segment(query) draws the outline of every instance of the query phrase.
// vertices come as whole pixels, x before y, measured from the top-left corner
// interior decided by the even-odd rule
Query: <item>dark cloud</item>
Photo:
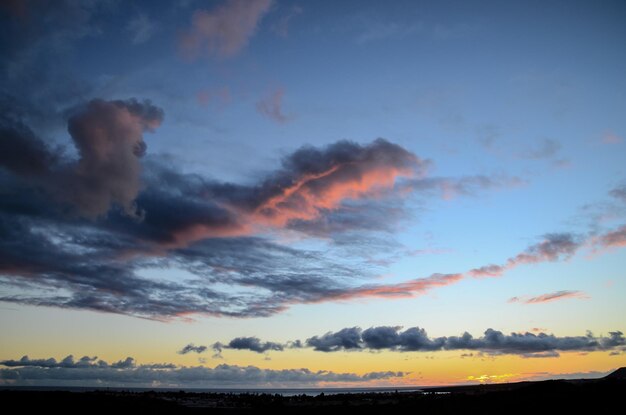
[[[321,336],[315,336],[306,340],[306,345],[313,348],[318,351],[329,352],[340,350],[344,350],[361,349],[361,329],[357,327],[343,329],[337,332],[329,332]]]
[[[162,387],[203,387],[233,385],[240,387],[253,386],[288,386],[292,387],[336,382],[349,383],[366,383],[370,381],[405,377],[408,373],[387,371],[379,372],[371,372],[360,375],[353,373],[338,373],[330,371],[312,371],[306,368],[277,370],[259,368],[252,366],[244,367],[224,364],[211,368],[201,366],[191,367],[178,367],[170,363],[147,364],[137,365],[132,357],[123,361],[111,364],[101,360],[95,363],[92,358],[85,357],[76,362],[70,356],[59,363],[53,358],[32,360],[25,356],[21,359],[0,361],[5,368],[0,369],[0,384],[23,385],[106,386],[143,386],[150,387],[158,384]]]
[[[68,129],[79,156],[76,161],[62,160],[59,150],[51,149],[24,124],[19,120],[4,115],[0,116],[0,150],[5,150],[0,157],[0,166],[22,178],[30,180],[32,185],[40,187],[50,194],[52,198],[68,203],[78,213],[91,218],[105,215],[113,205],[120,206],[127,214],[135,215],[137,210],[134,203],[141,187],[141,166],[138,158],[144,154],[146,146],[143,140],[143,133],[157,128],[163,118],[163,111],[150,103],[133,100],[113,101],[91,100],[87,105],[75,109],[75,113],[68,119]]]
[[[194,352],[198,354],[204,353],[207,349],[207,346],[202,345],[198,346],[196,346],[192,343],[189,344],[185,346],[179,351],[177,353],[182,355]]]
[[[263,353],[269,351],[283,351],[285,346],[279,343],[271,342],[262,342],[256,337],[239,337],[232,340],[224,347],[227,348],[239,350],[248,350],[253,351],[259,353]]]
[[[376,274],[380,265],[361,261],[395,246],[388,235],[406,215],[400,192],[419,190],[411,181],[425,179],[431,163],[382,138],[366,145],[343,140],[321,148],[305,146],[284,157],[279,168],[248,184],[226,183],[191,174],[182,174],[176,166],[141,157],[146,149],[142,135],[157,128],[163,118],[163,111],[148,101],[128,100],[93,100],[67,111],[69,136],[77,149],[76,154],[58,149],[29,128],[24,115],[9,111],[0,115],[0,147],[8,151],[0,157],[0,284],[5,288],[0,300],[32,305],[94,310],[163,320],[193,314],[244,317],[262,317],[281,312],[293,304],[351,300],[357,298],[391,298],[416,296],[464,279],[465,273],[436,274],[395,284],[368,284],[366,279]],[[499,274],[518,264],[557,260],[572,256],[583,243],[571,234],[552,234],[502,265],[489,265],[488,273]],[[284,229],[332,241],[328,250],[310,250],[274,242],[272,232]],[[461,179],[459,189],[493,186],[489,178]],[[180,269],[192,274],[187,279],[166,278],[171,269]],[[163,278],[145,277],[144,271],[162,269]],[[470,274],[477,276],[485,270],[475,269]],[[617,238],[606,234],[607,244]]]
[[[40,177],[49,174],[52,167],[58,163],[59,154],[54,150],[50,149],[30,128],[20,121],[4,113],[0,118],[0,166],[20,176],[33,177],[31,176]]]
[[[161,319],[192,313],[235,316],[270,316],[294,303],[315,302],[344,295],[351,287],[350,281],[368,276],[371,271],[366,271],[354,261],[281,245],[253,235],[259,231],[253,227],[289,227],[293,221],[306,222],[342,209],[344,200],[365,200],[382,190],[392,188],[396,179],[420,169],[420,160],[400,147],[381,139],[365,146],[343,140],[323,149],[304,147],[285,158],[280,169],[251,186],[215,182],[195,175],[186,175],[153,160],[141,165],[139,157],[144,152],[143,133],[157,127],[163,117],[162,111],[148,102],[95,100],[72,110],[67,127],[78,151],[77,159],[50,148],[23,124],[8,119],[1,143],[19,140],[22,145],[10,146],[12,156],[0,158],[0,178],[3,194],[0,204],[0,282],[8,289],[0,300],[25,304],[97,310]],[[138,270],[154,268],[182,268],[192,273],[196,278],[177,282],[139,277]],[[217,282],[232,288],[218,291],[211,288]],[[39,160],[30,166],[25,160]],[[263,289],[250,293],[250,287]]]
[[[414,327],[403,330],[398,326],[379,326],[363,330],[358,327],[345,328],[336,332],[329,332],[323,335],[310,337],[303,344],[320,352],[390,350],[404,352],[429,352],[449,350],[471,350],[491,354],[513,354],[525,357],[558,357],[558,352],[579,351],[608,351],[626,346],[626,339],[621,331],[610,332],[608,337],[597,337],[589,333],[584,336],[570,336],[558,337],[551,334],[541,333],[535,334],[530,332],[505,334],[491,328],[486,330],[483,336],[476,338],[467,332],[460,336],[440,337],[429,337],[424,328]]]
[[[74,51],[77,42],[98,36],[103,22],[112,8],[112,2],[104,1],[92,1],[78,2],[70,0],[63,0],[48,2],[23,0],[19,2],[23,11],[21,15],[0,13],[0,26],[3,32],[0,36],[0,48],[3,52],[0,61],[0,108],[9,106],[12,113],[24,113],[31,128],[36,131],[60,128],[63,110],[87,99],[93,88],[76,69]]]
[[[73,355],[70,355],[59,361],[53,358],[45,359],[31,359],[27,356],[23,356],[20,360],[8,360],[0,361],[0,364],[8,367],[28,367],[51,368],[79,369],[90,368],[101,368],[128,369],[137,367],[135,360],[131,357],[109,364],[106,361],[100,360],[95,356],[94,357],[84,356],[78,360],[74,359]],[[149,365],[150,367],[163,365]]]

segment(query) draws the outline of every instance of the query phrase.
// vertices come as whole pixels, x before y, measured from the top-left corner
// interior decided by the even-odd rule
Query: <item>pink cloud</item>
[[[529,297],[528,296],[522,297],[513,297],[507,301],[510,303],[536,304],[552,302],[567,299],[586,299],[590,298],[587,294],[581,291],[562,290],[555,292],[543,294],[537,296]]]
[[[612,132],[608,132],[603,135],[601,142],[604,144],[608,144],[609,145],[614,144],[618,144],[624,141],[623,138],[620,137]]]
[[[621,227],[614,231],[606,233],[598,238],[597,239],[597,244],[604,248],[626,247],[626,225],[621,226]]]
[[[193,14],[191,28],[181,36],[179,44],[180,51],[186,58],[193,60],[197,58],[203,53],[221,58],[229,58],[238,54],[247,44],[256,31],[258,24],[271,7],[272,0],[227,0],[226,2],[210,11],[198,10]]]
[[[285,123],[293,119],[293,115],[287,115],[283,112],[282,103],[285,92],[281,87],[257,102],[256,107],[257,111],[262,115],[270,119],[279,123]]]

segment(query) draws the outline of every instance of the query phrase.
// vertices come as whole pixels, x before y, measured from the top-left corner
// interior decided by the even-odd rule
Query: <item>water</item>
[[[278,394],[284,396],[290,396],[303,395],[316,396],[322,393],[326,395],[347,394],[374,393],[413,392],[423,392],[424,388],[414,387],[380,387],[358,388],[154,388],[100,387],[78,387],[56,386],[9,386],[3,385],[0,389],[45,391],[69,391],[73,392],[102,391],[117,391],[140,392],[154,391],[159,392],[176,392],[183,391],[193,393],[225,393],[242,394],[246,393],[257,394]]]

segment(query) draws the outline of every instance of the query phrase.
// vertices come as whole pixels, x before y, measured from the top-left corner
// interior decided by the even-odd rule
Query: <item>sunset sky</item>
[[[308,1],[300,0],[46,1],[6,0],[0,6],[0,385],[138,386],[159,387],[326,387],[431,385],[601,376],[626,364],[626,16],[624,1]]]

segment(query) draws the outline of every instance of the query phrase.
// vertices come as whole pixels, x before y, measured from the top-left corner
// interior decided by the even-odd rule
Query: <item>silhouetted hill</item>
[[[622,380],[626,379],[626,367],[621,367],[608,375],[603,379],[620,379]]]
[[[392,415],[419,413],[448,414],[475,413],[500,415],[508,411],[536,413],[567,413],[595,411],[600,407],[604,408],[621,407],[626,390],[626,369],[622,368],[601,379],[556,380],[492,385],[478,385],[428,389],[423,392],[395,392],[284,396],[276,394],[241,393],[217,393],[150,391],[124,391],[100,390],[81,392],[55,391],[35,391],[15,388],[0,391],[0,401],[6,408],[19,408],[20,413],[61,411],[65,414],[78,412],[83,413],[95,410],[139,412],[153,414],[168,413],[249,414],[256,413],[309,415],[322,412],[326,415],[340,414],[344,415],[353,414],[364,415],[388,412]]]

